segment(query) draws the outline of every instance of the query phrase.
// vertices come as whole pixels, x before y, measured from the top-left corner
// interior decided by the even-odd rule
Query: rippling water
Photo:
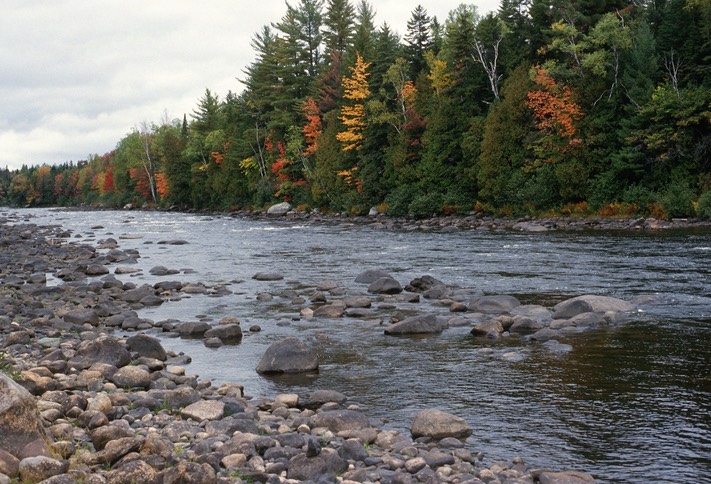
[[[140,312],[151,319],[238,316],[246,327],[258,323],[264,331],[245,338],[239,345],[207,350],[199,341],[165,339],[167,347],[193,356],[189,370],[217,382],[231,381],[244,384],[247,394],[272,396],[280,392],[296,392],[304,396],[316,388],[338,389],[363,405],[369,415],[385,420],[388,427],[407,429],[417,409],[436,407],[464,417],[474,429],[472,449],[484,452],[488,460],[508,460],[519,454],[530,465],[587,470],[601,481],[632,482],[711,482],[711,233],[485,233],[474,231],[443,233],[378,231],[364,226],[318,226],[163,213],[109,212],[84,213],[30,210],[34,222],[62,224],[89,242],[108,237],[132,236],[119,240],[121,248],[139,248],[144,275],[121,277],[139,284],[165,279],[148,275],[148,269],[157,265],[197,271],[168,278],[227,285],[233,294],[218,298],[195,296]],[[487,293],[515,295],[525,302],[549,305],[570,296],[589,293],[625,298],[650,295],[656,299],[622,328],[596,331],[571,338],[572,352],[553,352],[513,337],[493,344],[471,338],[468,328],[452,328],[437,336],[422,338],[384,337],[379,319],[389,317],[393,310],[375,310],[373,320],[297,320],[299,308],[279,296],[267,303],[255,301],[259,292],[279,293],[287,288],[307,296],[321,280],[337,279],[354,294],[366,292],[352,280],[366,268],[382,268],[392,273],[403,284],[428,273],[450,284],[479,288]],[[253,370],[270,342],[288,335],[298,335],[319,349],[322,364],[318,376],[266,379]],[[286,280],[267,283],[250,279],[258,270],[283,272]],[[179,246],[156,245],[159,240],[180,238],[190,243]],[[430,311],[430,304],[399,305],[398,309]]]

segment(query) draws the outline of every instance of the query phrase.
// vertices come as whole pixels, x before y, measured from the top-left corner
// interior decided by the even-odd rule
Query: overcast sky
[[[159,122],[166,112],[170,120],[191,113],[207,87],[222,97],[230,90],[240,93],[242,86],[236,79],[255,57],[250,45],[253,34],[265,24],[279,21],[285,11],[285,0],[207,0],[200,2],[184,0],[4,0],[0,24],[0,167],[18,168],[22,165],[53,164],[84,159],[91,154],[103,154],[114,149],[119,140],[140,122]],[[386,22],[402,36],[413,9],[419,4],[442,22],[461,0],[369,0],[376,12],[376,25]],[[497,9],[498,0],[476,0],[480,14]]]

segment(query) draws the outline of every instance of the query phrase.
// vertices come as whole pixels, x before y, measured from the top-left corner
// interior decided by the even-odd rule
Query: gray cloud
[[[200,3],[186,0],[106,0],[99,2],[84,0],[5,0],[0,21],[0,122],[0,165],[18,169],[22,164],[51,164],[83,159],[90,154],[110,151],[131,128],[142,121],[158,121],[166,111],[174,119],[191,112],[206,87],[223,97],[228,91],[239,92],[243,88],[237,79],[254,57],[250,44],[252,35],[265,24],[278,21],[286,9],[282,0],[251,2],[240,0],[209,0]],[[372,0],[378,24],[387,21],[396,31],[404,32],[406,22],[418,1]],[[458,0],[420,1],[429,13],[443,21],[447,13],[458,4]],[[496,0],[486,0],[492,2],[490,7],[479,6],[483,12],[496,7]]]

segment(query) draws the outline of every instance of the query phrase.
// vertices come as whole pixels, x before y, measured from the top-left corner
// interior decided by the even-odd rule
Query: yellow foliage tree
[[[345,131],[337,133],[336,139],[344,145],[342,151],[356,150],[360,148],[363,137],[363,132],[366,126],[365,115],[365,103],[371,94],[368,83],[368,75],[367,70],[370,64],[363,61],[362,57],[358,53],[355,64],[351,69],[351,77],[343,77],[342,84],[344,91],[344,99],[350,102],[341,107],[339,118],[345,127]]]

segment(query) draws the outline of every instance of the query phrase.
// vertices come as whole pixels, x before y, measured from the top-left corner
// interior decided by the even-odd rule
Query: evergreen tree
[[[407,32],[404,38],[405,42],[404,53],[410,67],[409,77],[415,80],[426,67],[425,52],[433,48],[433,42],[431,28],[432,20],[422,6],[418,5],[412,13],[410,18],[407,23]]]

